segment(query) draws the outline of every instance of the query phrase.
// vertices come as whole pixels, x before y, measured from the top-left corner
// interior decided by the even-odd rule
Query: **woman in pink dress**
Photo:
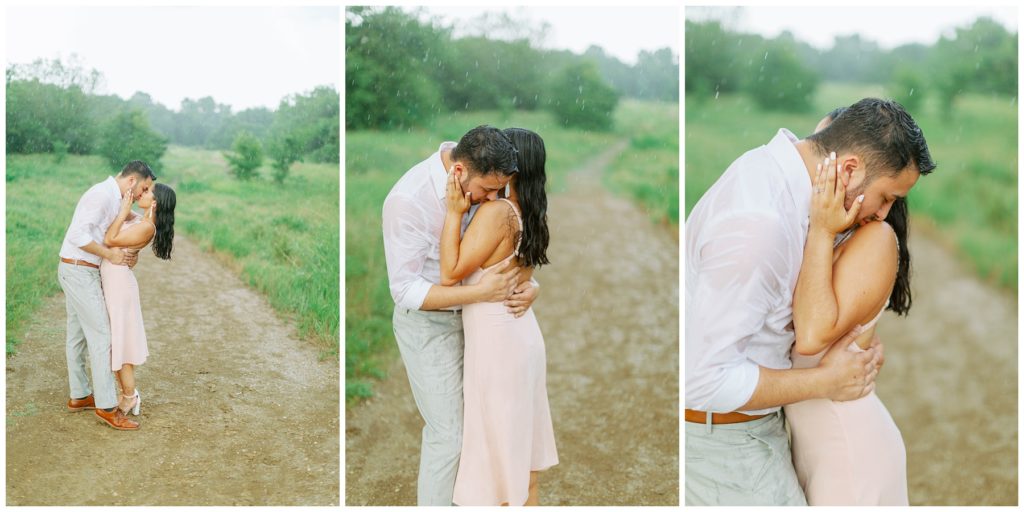
[[[539,505],[538,473],[558,463],[546,389],[546,363],[543,337],[532,308],[517,318],[501,302],[468,304],[462,308],[465,339],[463,392],[464,396],[463,442],[453,499],[457,505]],[[448,212],[441,238],[441,276],[443,285],[475,283],[488,272],[509,262],[522,268],[520,282],[528,282],[535,267],[549,263],[545,254],[549,238],[546,221],[545,168],[546,155],[543,141],[535,132],[512,128],[503,131],[517,151],[517,172],[505,190],[506,197],[481,203],[460,242],[459,233],[463,217],[470,207],[470,194],[465,192],[458,173],[450,172],[447,189]]]
[[[866,219],[851,228],[858,212],[857,202],[847,211],[846,175],[838,168],[834,152],[820,164],[818,176],[813,186],[809,228],[802,266],[794,296],[794,325],[796,340],[791,356],[794,368],[814,368],[832,343],[849,332],[860,332],[848,350],[861,351],[872,345],[876,323],[886,309],[905,315],[911,304],[907,239],[908,216],[905,198],[894,198],[884,221]],[[792,433],[793,464],[809,505],[908,505],[905,446],[899,429],[875,392],[853,401],[837,402],[825,399],[810,400],[785,406],[785,414]],[[820,122],[817,130],[822,129],[843,110],[837,110]]]
[[[143,364],[148,356],[148,351],[141,306],[138,283],[131,268],[121,265],[115,265],[104,259],[100,267],[102,289],[110,323],[111,345],[111,368],[116,373],[122,392],[118,406],[125,414],[140,415],[141,398],[136,386],[134,366]],[[138,198],[138,205],[145,213],[141,216],[130,211],[133,201],[131,190],[124,194],[119,213],[105,234],[104,243],[108,247],[139,251],[152,241],[154,252],[159,259],[170,259],[173,241],[174,210],[176,201],[175,193],[169,186],[157,183],[147,192]]]

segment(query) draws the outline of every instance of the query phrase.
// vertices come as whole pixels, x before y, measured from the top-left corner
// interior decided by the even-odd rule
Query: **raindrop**
[[[911,96],[913,96],[915,89],[913,88],[911,88],[908,95]]]
[[[768,52],[769,51],[766,51],[764,57],[765,62],[767,60]]]

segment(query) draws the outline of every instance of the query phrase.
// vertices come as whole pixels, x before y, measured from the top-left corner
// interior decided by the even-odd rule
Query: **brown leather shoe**
[[[89,410],[96,409],[95,403],[93,395],[90,394],[86,397],[81,399],[76,399],[72,398],[67,401],[67,409],[72,412],[78,412],[84,410]]]
[[[129,419],[116,407],[110,412],[105,411],[102,409],[95,409],[96,415],[113,428],[119,430],[138,430],[140,427],[139,423]]]

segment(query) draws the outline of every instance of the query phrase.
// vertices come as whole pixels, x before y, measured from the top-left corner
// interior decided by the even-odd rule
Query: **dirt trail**
[[[648,216],[624,199],[613,196],[600,186],[600,172],[624,146],[620,144],[608,149],[569,177],[569,192],[550,196],[549,215],[551,242],[548,254],[552,263],[536,273],[543,291],[534,308],[545,337],[549,393],[560,463],[540,476],[542,505],[677,505],[679,501],[679,337],[678,246],[673,236],[651,223]],[[346,505],[414,505],[422,421],[415,406],[401,360],[391,366],[388,379],[375,388],[376,397],[346,412]]]
[[[879,378],[877,390],[901,431],[908,451],[909,496],[911,505],[1017,505],[1018,393],[1017,301],[1014,296],[981,283],[946,250],[919,231],[911,237],[913,307],[906,318],[886,313],[877,330],[886,348],[886,364]]]
[[[65,411],[68,390],[64,348],[66,315],[63,294],[46,301],[27,330],[17,355],[7,360],[6,496],[8,505],[330,505],[339,503],[339,364],[332,357],[319,362],[317,348],[298,338],[293,326],[279,318],[261,295],[185,237],[177,237],[172,261],[160,261],[146,248],[135,271],[139,281],[150,350],[149,360],[136,371],[143,402],[139,432],[118,432],[106,426],[90,411],[71,413]]]

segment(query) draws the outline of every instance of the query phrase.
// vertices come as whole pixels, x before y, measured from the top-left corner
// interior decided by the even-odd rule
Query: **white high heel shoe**
[[[134,391],[135,404],[131,411],[133,415],[138,416],[140,413],[141,402],[141,398],[139,393],[137,389]]]

